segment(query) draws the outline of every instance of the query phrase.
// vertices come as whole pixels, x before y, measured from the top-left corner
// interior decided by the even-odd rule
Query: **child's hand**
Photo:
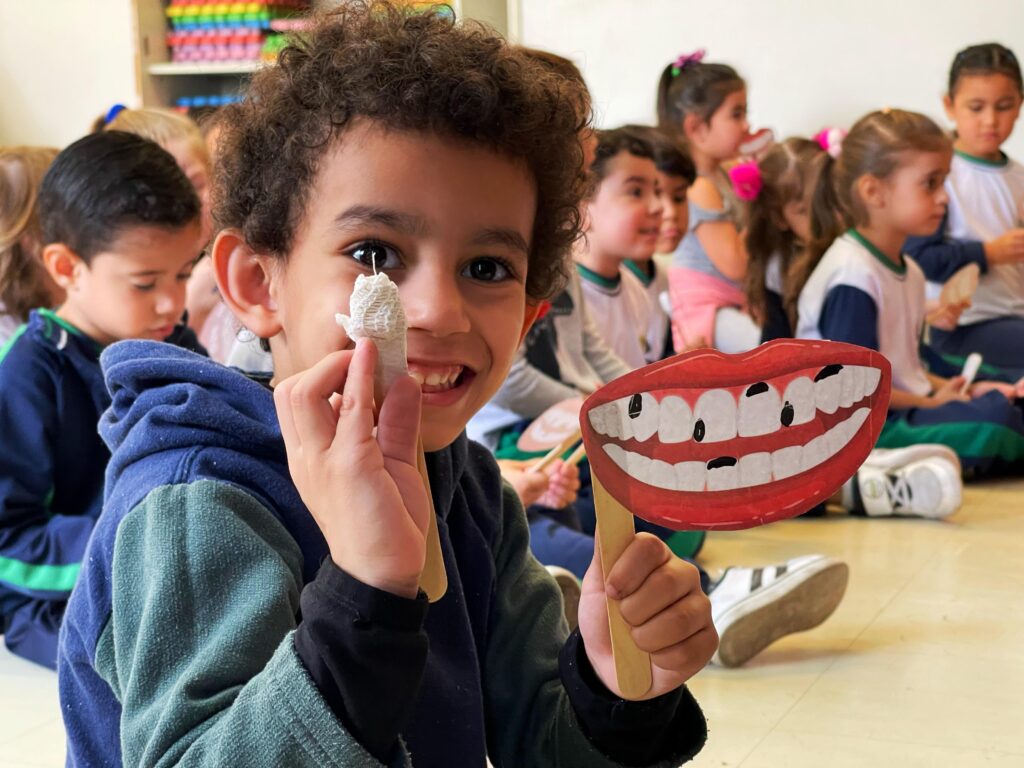
[[[528,468],[528,463],[510,460],[497,460],[503,478],[514,488],[524,508],[534,505],[547,491],[549,487],[549,479],[546,474],[539,472],[531,472]]]
[[[956,329],[960,317],[965,310],[971,306],[971,302],[961,302],[953,304],[937,305],[926,316],[926,321],[928,325],[947,331],[952,331]]]
[[[562,509],[575,502],[580,487],[578,466],[571,464],[567,464],[558,460],[553,462],[548,472],[549,480],[547,490],[536,503],[552,509]]]
[[[1004,395],[1007,399],[1012,401],[1020,397],[1024,396],[1024,378],[1015,384],[992,381],[981,381],[977,382],[971,387],[970,392],[972,398],[980,397],[992,391],[997,391]]]
[[[712,622],[710,601],[701,589],[699,574],[694,566],[674,556],[665,543],[651,534],[639,533],[613,567],[605,585],[596,539],[594,559],[584,578],[579,609],[579,627],[591,665],[605,686],[620,697],[612,654],[605,590],[613,597],[619,599],[622,616],[631,627],[631,635],[639,648],[651,654],[653,678],[652,687],[643,698],[650,699],[676,689],[706,665],[717,648],[718,638]]]
[[[309,369],[282,382],[275,388],[274,397],[293,481],[328,543],[333,562],[353,577],[370,586],[404,597],[415,597],[425,560],[425,543],[430,507],[417,465],[421,394],[416,381],[407,376],[396,381],[382,402],[375,436],[373,395],[376,348],[371,342],[358,342],[355,351],[334,352]]]
[[[961,376],[956,376],[947,380],[939,387],[934,392],[929,398],[930,407],[936,407],[952,401],[968,402],[972,398],[967,394],[962,392],[966,380]]]
[[[996,239],[984,243],[984,250],[988,263],[994,265],[1024,261],[1024,229],[1017,228],[1008,231]]]

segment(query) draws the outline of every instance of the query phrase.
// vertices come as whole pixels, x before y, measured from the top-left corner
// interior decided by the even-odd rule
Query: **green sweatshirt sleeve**
[[[486,656],[485,679],[489,749],[495,768],[526,766],[537,768],[620,768],[620,764],[603,755],[589,740],[580,725],[560,677],[558,655],[568,636],[568,627],[564,619],[558,587],[542,565],[533,556],[529,548],[529,532],[526,518],[516,493],[506,483],[502,503],[503,524],[500,538],[495,544],[497,587]],[[652,768],[669,768],[683,761],[675,759],[653,764]]]
[[[112,573],[112,614],[96,648],[96,667],[122,705],[121,744],[124,765],[167,766],[263,766],[374,768],[381,766],[342,726],[323,699],[296,654],[292,638],[299,607],[302,559],[298,546],[278,520],[257,500],[230,484],[204,480],[157,488],[122,520],[116,536]],[[397,764],[410,765],[404,748]]]

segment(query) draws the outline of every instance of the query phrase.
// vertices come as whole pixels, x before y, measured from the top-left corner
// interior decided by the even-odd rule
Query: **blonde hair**
[[[33,244],[38,248],[42,237],[36,203],[43,178],[59,151],[52,148],[16,146],[0,148],[0,301],[3,305],[2,312],[25,321],[31,308],[50,305],[57,290],[37,254],[26,248],[26,241]]]
[[[143,108],[139,109],[124,109],[102,128],[106,131],[116,130],[131,133],[153,141],[165,149],[173,142],[184,140],[193,146],[205,163],[209,166],[209,154],[202,134],[197,124],[187,117],[169,110],[154,108]]]

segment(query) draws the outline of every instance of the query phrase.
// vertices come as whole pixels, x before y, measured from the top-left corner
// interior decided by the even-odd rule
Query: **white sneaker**
[[[959,469],[961,465],[958,455],[950,447],[940,444],[920,444],[901,448],[889,449],[876,448],[871,452],[863,464],[882,469],[890,470],[899,468],[908,464],[928,458],[944,458]]]
[[[865,513],[872,517],[897,516],[914,516],[935,519],[945,518],[959,509],[962,502],[962,481],[959,461],[953,464],[945,457],[932,456],[900,466],[888,469],[865,464],[858,470],[857,481]]]
[[[550,565],[545,567],[555,580],[562,592],[564,614],[571,631],[578,627],[578,609],[581,596],[581,584],[575,575],[564,567]]]
[[[841,601],[846,589],[849,573],[847,564],[822,555],[811,555],[792,559],[781,565],[755,568],[730,567],[710,592],[713,622],[721,642],[711,662],[726,667],[739,667],[780,637],[817,627],[832,614]]]

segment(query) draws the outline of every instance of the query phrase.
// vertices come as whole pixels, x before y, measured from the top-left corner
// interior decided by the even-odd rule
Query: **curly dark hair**
[[[525,291],[532,299],[544,299],[560,290],[566,273],[567,253],[580,228],[578,206],[583,190],[583,155],[578,136],[590,118],[581,84],[561,75],[513,47],[481,23],[457,23],[445,5],[424,12],[390,2],[350,1],[319,17],[311,30],[294,39],[280,54],[277,65],[256,73],[244,101],[225,108],[214,194],[214,214],[218,228],[236,227],[253,250],[287,259],[324,155],[354,121],[363,117],[391,130],[428,132],[480,144],[526,165],[537,185],[537,204]]]

